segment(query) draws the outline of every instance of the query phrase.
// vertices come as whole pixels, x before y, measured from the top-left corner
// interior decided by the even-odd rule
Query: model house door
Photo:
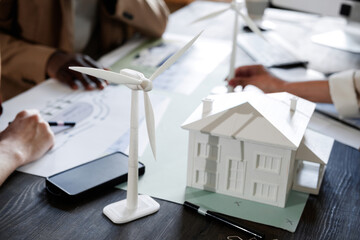
[[[245,177],[246,171],[246,162],[242,159],[240,160],[228,158],[228,169],[227,188],[228,190],[242,195],[244,192]]]

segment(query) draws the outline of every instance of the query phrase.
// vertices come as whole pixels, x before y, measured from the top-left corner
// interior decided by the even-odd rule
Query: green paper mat
[[[140,178],[139,185],[139,193],[148,195],[173,202],[181,204],[186,200],[207,209],[243,219],[277,227],[294,232],[299,222],[308,197],[308,195],[294,191],[290,193],[286,208],[281,208],[211,192],[186,187],[187,156],[188,148],[188,131],[181,129],[182,124],[201,102],[202,98],[206,97],[214,86],[223,85],[228,69],[228,59],[225,59],[196,89],[192,94],[188,95],[167,91],[167,92],[155,89],[150,93],[150,96],[156,94],[162,95],[171,99],[169,106],[156,130],[157,142],[157,159],[154,160],[149,146],[140,158],[146,167],[145,175]],[[119,61],[112,66],[113,71],[118,71],[119,66],[124,67],[124,63]],[[128,61],[129,57],[125,57],[123,61]],[[126,185],[117,186],[124,189]],[[149,46],[147,42],[143,47]],[[142,50],[139,47],[136,51]],[[134,55],[134,51],[130,54]]]

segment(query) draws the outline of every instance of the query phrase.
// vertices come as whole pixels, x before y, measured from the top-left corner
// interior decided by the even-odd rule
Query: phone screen
[[[54,175],[47,178],[47,186],[51,185],[51,189],[57,188],[57,192],[62,191],[67,195],[77,195],[105,184],[111,182],[116,185],[126,181],[128,170],[128,156],[120,152],[116,152],[76,167]],[[139,169],[145,168],[143,164],[139,163]],[[143,174],[143,171],[140,171],[139,175]]]

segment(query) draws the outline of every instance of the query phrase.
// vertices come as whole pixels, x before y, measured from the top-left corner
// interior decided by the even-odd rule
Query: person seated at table
[[[54,135],[52,132],[48,123],[44,121],[37,110],[24,110],[17,114],[14,120],[4,131],[0,132],[0,187],[6,179],[14,170],[23,165],[29,163],[38,159],[46,153],[54,144]]]
[[[17,114],[17,115],[10,125],[2,131],[0,131],[0,187],[5,180],[14,170],[23,165],[33,161],[39,158],[49,150],[54,144],[54,135],[48,123],[44,121],[37,110],[24,110]],[[2,68],[1,49],[0,50],[0,87],[1,85],[1,72]],[[1,100],[1,93],[0,96],[0,121],[3,110]]]
[[[89,55],[95,58],[123,44],[137,32],[147,36],[157,38],[161,36],[166,27],[169,11],[164,0],[37,0],[0,0],[0,43],[2,47],[3,67],[3,100],[8,99],[21,92],[50,77],[54,78],[77,90],[79,81],[87,89],[103,89],[106,84],[103,80],[77,73],[69,70],[68,66],[82,66],[99,67],[94,60],[85,54]]]
[[[235,71],[235,77],[228,82],[229,85],[233,87],[240,86],[244,87],[248,85],[254,85],[266,93],[283,92],[288,92],[300,97],[314,102],[327,103],[333,103],[339,114],[344,117],[359,117],[360,111],[360,70],[349,70],[331,75],[328,80],[322,81],[311,81],[289,82],[281,79],[273,75],[262,65],[249,65],[238,67]]]

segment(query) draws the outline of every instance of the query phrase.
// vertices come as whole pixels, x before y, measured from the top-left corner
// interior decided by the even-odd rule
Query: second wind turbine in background
[[[213,18],[229,10],[233,10],[234,12],[234,26],[233,30],[232,49],[229,67],[229,72],[227,78],[228,81],[233,78],[234,78],[235,74],[236,51],[237,47],[238,24],[238,17],[240,16],[245,22],[252,31],[259,36],[265,40],[266,40],[264,36],[261,32],[261,31],[250,17],[246,14],[241,11],[242,9],[245,4],[243,1],[231,0],[233,1],[229,4],[230,6],[224,9],[216,11],[201,17],[192,22],[195,23],[205,20]],[[227,92],[232,92],[233,90],[232,86],[227,85]]]

